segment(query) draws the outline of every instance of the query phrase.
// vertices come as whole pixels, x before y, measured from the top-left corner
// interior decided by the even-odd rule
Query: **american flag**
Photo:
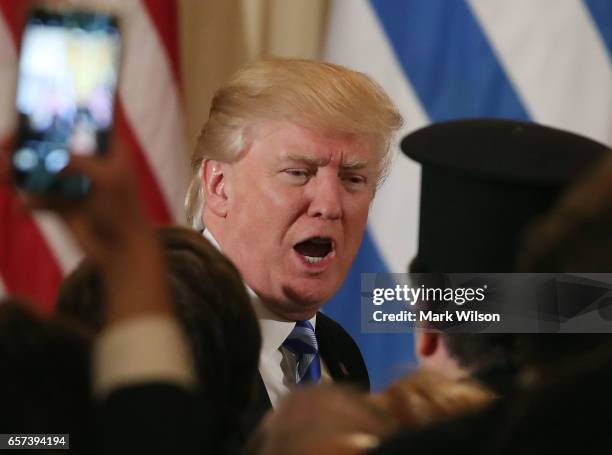
[[[183,198],[188,179],[188,155],[183,126],[183,113],[181,104],[178,35],[178,4],[173,0],[86,1],[71,1],[71,5],[87,7],[108,7],[119,16],[121,29],[123,54],[116,109],[114,134],[121,135],[131,152],[141,193],[152,221],[157,224],[183,221]],[[40,304],[43,310],[48,311],[52,309],[57,288],[62,279],[80,260],[81,253],[64,226],[51,214],[25,212],[21,207],[17,194],[9,185],[0,183],[0,296],[7,293],[30,297]],[[5,140],[13,133],[16,118],[14,105],[18,55],[17,48],[27,12],[27,1],[0,0],[0,141]]]

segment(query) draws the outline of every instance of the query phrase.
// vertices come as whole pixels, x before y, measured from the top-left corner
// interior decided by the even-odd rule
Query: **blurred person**
[[[194,415],[195,401],[193,395],[195,376],[188,345],[173,313],[160,249],[141,205],[129,161],[121,144],[116,144],[105,156],[93,158],[74,156],[64,172],[82,174],[91,179],[92,185],[88,195],[80,200],[25,195],[28,208],[54,210],[70,229],[83,249],[99,267],[107,296],[104,312],[105,327],[93,342],[91,374],[95,409],[95,419],[89,453],[143,452],[177,450],[183,453],[194,453],[199,450],[200,442],[194,429],[196,422]]]
[[[340,287],[358,251],[365,229],[370,206],[390,161],[389,146],[393,132],[401,125],[401,118],[396,108],[380,87],[365,75],[337,65],[314,61],[290,59],[273,59],[251,63],[217,91],[193,156],[193,177],[186,201],[188,219],[236,265],[250,291],[252,303],[260,323],[263,341],[259,367],[260,376],[259,399],[252,413],[252,425],[298,382],[344,381],[369,389],[369,379],[359,348],[343,328],[319,311]]]
[[[240,427],[240,419],[250,403],[256,389],[257,368],[261,343],[258,325],[246,291],[238,271],[222,254],[197,232],[181,227],[162,227],[155,231],[161,245],[170,285],[171,301],[181,327],[186,335],[193,357],[203,402],[201,419],[202,432],[210,435],[209,444],[221,454],[231,450],[237,451],[236,428]],[[99,270],[92,261],[86,259],[65,279],[60,288],[55,309],[56,314],[76,320],[97,332],[103,327],[106,295]]]
[[[550,212],[543,214],[531,222],[523,236],[518,260],[519,270],[534,273],[548,273],[552,271],[562,273],[608,273],[612,268],[612,238],[610,229],[612,225],[612,160],[609,156],[602,159],[594,169],[569,189]],[[530,337],[524,347],[527,356],[533,359],[529,374],[538,376],[557,374],[547,370],[555,370],[555,365],[559,358],[560,345],[563,341],[563,357],[576,358],[583,353],[588,352],[609,341],[610,335],[606,333],[592,333],[588,334],[565,334],[562,339],[560,335],[549,334],[548,336]],[[609,313],[610,302],[605,298],[606,288],[601,288],[600,315],[605,318]]]
[[[612,377],[612,333],[588,333],[533,339],[528,354],[539,361],[522,375],[527,392],[510,406],[505,417],[505,425],[497,430],[489,446],[495,453],[537,453],[566,450],[590,453],[607,453],[612,447],[604,418],[612,406],[607,390]],[[608,157],[564,195],[552,210],[535,220],[524,234],[519,263],[520,269],[536,273],[554,271],[570,273],[608,273],[612,267],[612,159]],[[604,297],[600,300],[599,313],[605,319],[610,313],[610,300],[605,289],[601,289]]]

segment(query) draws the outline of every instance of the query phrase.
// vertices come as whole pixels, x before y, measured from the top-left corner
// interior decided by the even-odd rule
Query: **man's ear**
[[[416,332],[415,346],[416,354],[418,358],[426,358],[430,357],[436,353],[439,348],[440,341],[440,333],[435,332],[431,331],[420,330]]]
[[[226,217],[228,209],[227,180],[228,164],[214,160],[204,160],[202,163],[202,187],[204,194],[205,206],[216,215],[220,217]]]

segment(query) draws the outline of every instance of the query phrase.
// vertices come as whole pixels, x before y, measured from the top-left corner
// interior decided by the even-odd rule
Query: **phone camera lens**
[[[29,148],[22,148],[15,153],[13,157],[13,163],[16,169],[23,171],[29,171],[33,169],[37,166],[38,162],[38,155],[33,149]]]
[[[63,149],[54,149],[49,152],[45,158],[45,165],[46,169],[50,172],[58,172],[64,168],[68,164],[69,160],[69,155],[67,151]]]

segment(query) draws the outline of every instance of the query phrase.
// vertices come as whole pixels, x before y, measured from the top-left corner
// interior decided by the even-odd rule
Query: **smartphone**
[[[71,153],[91,155],[104,153],[108,148],[113,122],[113,116],[119,69],[121,41],[116,17],[105,13],[86,11],[53,11],[37,9],[29,14],[21,40],[16,106],[18,117],[18,128],[15,148],[12,155],[13,180],[17,187],[25,191],[55,196],[77,197],[86,194],[90,183],[85,175],[57,175],[70,161]]]

